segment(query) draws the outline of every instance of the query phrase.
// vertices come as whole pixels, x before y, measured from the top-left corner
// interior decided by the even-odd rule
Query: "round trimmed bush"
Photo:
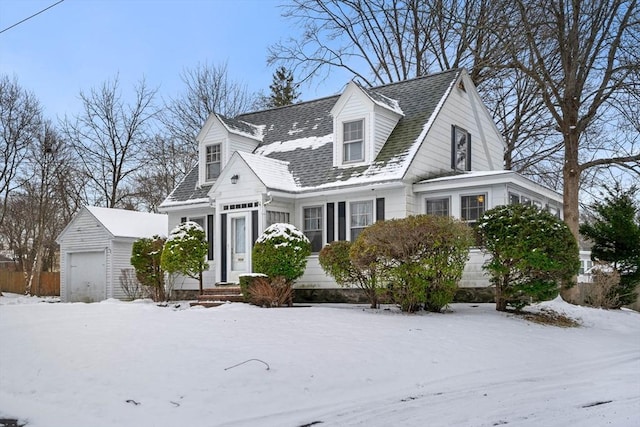
[[[302,276],[306,268],[307,258],[311,253],[311,244],[304,234],[291,224],[277,223],[269,226],[257,240],[252,251],[253,272],[266,274],[269,278],[284,277],[289,283]]]

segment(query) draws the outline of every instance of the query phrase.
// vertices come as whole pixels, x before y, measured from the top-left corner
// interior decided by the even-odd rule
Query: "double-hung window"
[[[206,180],[208,181],[216,179],[219,176],[221,167],[221,149],[220,144],[206,146],[206,157],[205,161],[206,167]]]
[[[290,216],[288,212],[274,211],[268,210],[267,213],[267,226],[269,226],[276,223],[290,223]]]
[[[323,216],[322,207],[306,207],[303,209],[304,223],[303,231],[305,235],[311,243],[313,253],[318,252],[322,249],[323,235],[322,225],[323,223]]]
[[[426,199],[426,214],[430,215],[441,216],[450,216],[449,205],[449,198],[439,198],[435,199]]]
[[[364,120],[360,120],[356,121],[348,122],[343,123],[343,163],[349,163],[364,161]]]
[[[457,126],[452,126],[452,164],[451,166],[454,171],[462,172],[471,170],[471,149],[470,144],[471,140],[470,135],[467,131]]]
[[[474,226],[477,222],[483,215],[485,211],[486,203],[486,194],[476,194],[478,195],[461,196],[461,217],[463,221],[467,221],[469,225]]]
[[[351,241],[355,241],[357,237],[365,228],[373,223],[373,201],[350,202],[350,233]]]

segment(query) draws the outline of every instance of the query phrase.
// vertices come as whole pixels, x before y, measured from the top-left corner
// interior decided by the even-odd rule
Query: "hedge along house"
[[[159,207],[168,214],[170,228],[185,220],[197,221],[207,232],[209,269],[204,276],[206,285],[237,281],[240,274],[251,272],[251,245],[268,225],[278,222],[291,223],[304,232],[312,243],[313,253],[309,258],[305,275],[297,281],[297,288],[330,289],[338,287],[320,268],[317,254],[324,245],[335,240],[354,240],[364,228],[376,221],[418,214],[450,215],[473,224],[488,208],[507,203],[531,203],[561,215],[561,196],[514,172],[502,170],[504,145],[500,134],[465,70],[459,69],[368,89],[352,81],[339,95],[228,118],[215,113],[210,116],[198,136],[199,162]],[[472,253],[461,283],[463,287],[485,287],[490,284],[481,269],[483,257],[477,248]],[[182,289],[197,289],[196,281],[184,280]]]
[[[123,299],[128,298],[120,283],[121,271],[134,269],[130,262],[133,242],[141,238],[149,238],[155,235],[166,236],[168,232],[168,219],[167,215],[138,212],[118,209],[85,206],[74,217],[57,238],[60,248],[61,257],[60,264],[60,295],[63,302],[95,302],[110,298]]]

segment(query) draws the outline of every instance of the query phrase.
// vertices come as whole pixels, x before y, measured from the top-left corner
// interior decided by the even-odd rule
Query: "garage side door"
[[[67,290],[69,302],[96,302],[106,299],[106,284],[105,251],[99,252],[78,252],[69,254],[69,269]]]

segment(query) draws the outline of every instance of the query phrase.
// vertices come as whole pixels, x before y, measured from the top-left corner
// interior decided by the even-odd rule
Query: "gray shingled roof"
[[[195,201],[199,199],[204,199],[208,197],[208,193],[213,184],[209,184],[198,186],[198,165],[196,164],[187,174],[174,190],[169,195],[162,203],[161,206],[165,207],[171,205],[172,202],[177,202],[183,204],[187,201]]]
[[[253,137],[259,139],[261,135],[261,131],[259,126],[253,125],[244,121],[233,118],[226,117],[218,113],[217,116],[229,130],[231,132],[239,134],[245,134]]]
[[[268,157],[290,162],[290,170],[301,187],[310,188],[337,181],[343,181],[358,176],[374,176],[401,166],[407,159],[411,148],[444,95],[461,72],[457,69],[427,76],[367,89],[368,95],[377,94],[393,100],[397,100],[404,115],[398,123],[371,166],[357,166],[350,168],[333,168],[332,144],[328,144],[316,149],[299,149],[269,153]],[[281,141],[295,141],[302,138],[324,136],[333,133],[333,120],[330,111],[340,96],[335,96],[274,109],[240,115],[238,119],[257,125],[264,125],[262,146]]]
[[[338,95],[267,110],[243,114],[233,119],[220,117],[226,125],[256,136],[256,128],[261,130],[262,142],[255,152],[265,151],[267,157],[289,162],[289,170],[302,191],[346,181],[358,177],[374,179],[378,176],[388,175],[390,171],[404,173],[412,148],[443,97],[462,71],[458,69],[377,87],[365,89],[367,94],[375,100],[391,105],[396,99],[403,114],[387,141],[371,165],[339,168],[333,167],[333,141],[311,147],[299,143],[308,139],[325,138],[333,133],[333,119],[330,112],[338,99]],[[181,202],[205,197],[211,185],[196,187],[198,175],[197,166],[185,178],[164,202]]]

